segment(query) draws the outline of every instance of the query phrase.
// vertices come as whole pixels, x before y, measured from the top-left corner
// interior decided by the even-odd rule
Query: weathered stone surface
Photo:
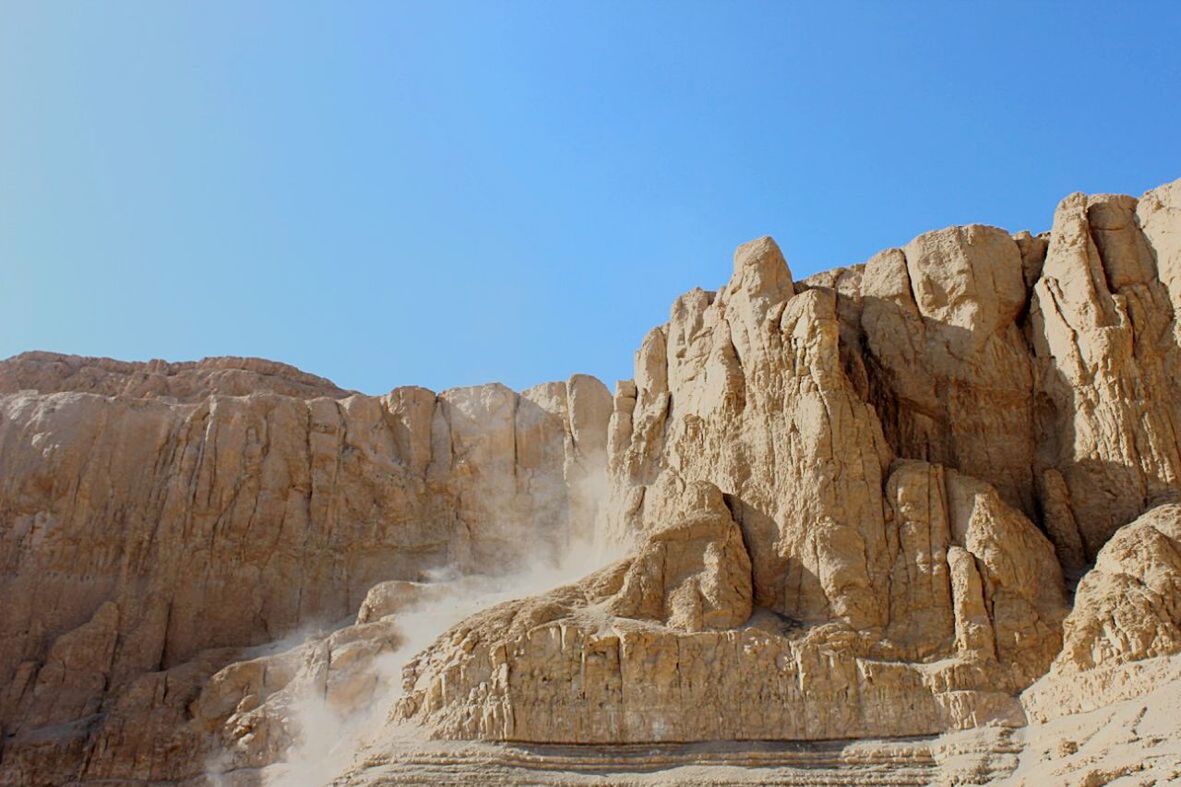
[[[0,363],[0,728],[0,781],[21,784],[200,781],[206,773],[244,785],[307,742],[306,698],[376,735],[367,758],[394,728],[445,738],[601,745],[925,735],[1035,720],[998,758],[956,772],[1061,780],[1099,760],[1127,776],[1107,749],[1042,756],[1067,742],[1059,716],[1074,713],[1087,730],[1104,703],[1167,701],[1181,647],[1180,439],[1181,180],[1141,197],[1070,195],[1059,206],[1048,234],[1017,233],[976,225],[933,231],[857,265],[794,281],[780,248],[768,237],[740,246],[724,287],[685,293],[636,353],[634,378],[608,389],[585,375],[515,393],[497,384],[441,393],[404,387],[368,398],[278,363],[232,358],[138,364],[31,352]],[[423,607],[450,605],[471,588],[437,579],[541,565],[603,535],[627,546],[625,559],[551,592],[498,604],[455,625],[409,662],[393,722],[379,713],[398,693],[390,659],[408,657],[410,625]],[[1170,753],[1137,739],[1110,750]],[[940,756],[955,762],[963,740],[949,737]],[[1070,609],[1062,575],[1078,588]]]
[[[1007,232],[974,224],[920,235],[904,248],[886,251],[869,260],[861,282],[861,319],[875,404],[890,442],[899,455],[950,465],[995,485],[1007,502],[1034,515],[1033,435],[1033,378],[1031,358],[1018,321],[1027,300],[1021,250]]]
[[[1155,508],[1119,530],[1101,550],[1094,566],[1081,580],[1076,591],[1074,608],[1064,622],[1063,649],[1054,664],[1054,673],[1079,672],[1181,652],[1181,505],[1171,504]]]
[[[667,525],[655,524],[646,529],[645,542],[630,562],[619,591],[607,604],[607,609],[616,616],[658,621],[673,629],[690,632],[735,628],[746,622],[752,611],[751,564],[740,532],[716,487],[700,482],[686,485],[670,473],[662,477],[659,485],[677,487],[674,493],[679,503]]]
[[[1099,552],[1095,565],[1079,582],[1074,607],[1064,623],[1064,646],[1047,673],[1022,694],[1022,703],[1031,726],[1024,734],[1026,750],[1012,782],[1030,785],[1057,782],[1101,784],[1127,777],[1142,783],[1172,783],[1181,777],[1181,733],[1176,709],[1181,687],[1181,505],[1168,504],[1153,509],[1118,530]]]
[[[871,407],[859,398],[841,369],[838,345],[839,328],[834,295],[814,288],[795,295],[783,256],[769,238],[739,248],[732,281],[715,296],[697,290],[676,301],[669,324],[650,332],[637,356],[635,388],[625,383],[617,392],[609,453],[619,533],[642,532],[647,509],[661,506],[660,490],[648,486],[666,466],[686,479],[710,481],[731,497],[735,517],[741,524],[752,562],[755,603],[809,623],[839,617],[854,626],[881,624],[884,610],[871,587],[886,575],[881,478],[892,457]],[[850,565],[844,557],[857,548],[869,558]]]
[[[1040,462],[1057,469],[1064,481],[1075,525],[1087,557],[1092,559],[1114,531],[1154,504],[1176,498],[1178,487],[1178,401],[1174,372],[1178,362],[1173,309],[1167,287],[1157,277],[1155,242],[1161,244],[1161,257],[1171,261],[1177,254],[1158,214],[1169,212],[1176,190],[1166,188],[1149,198],[1157,217],[1148,236],[1139,226],[1136,200],[1129,197],[1071,195],[1058,206],[1042,274],[1033,289],[1030,310],[1030,329],[1043,404],[1041,428],[1047,437],[1040,444]]]
[[[406,691],[398,713],[440,736],[543,742],[621,743],[726,739],[789,739],[928,734],[994,722],[1017,724],[1022,718],[1015,694],[1044,672],[1060,646],[1059,625],[1066,608],[1053,547],[1022,514],[1004,503],[990,486],[926,463],[914,461],[899,464],[886,485],[901,537],[894,542],[895,570],[888,589],[890,627],[859,631],[840,620],[803,629],[768,609],[750,618],[750,568],[739,534],[716,488],[703,482],[685,483],[666,470],[648,489],[665,508],[646,506],[642,540],[634,556],[579,583],[540,597],[503,605],[454,627],[406,669]]]
[[[1181,701],[1181,657],[1173,656],[1111,666],[1111,668],[1076,674],[1062,681],[1051,674],[1034,685],[1023,698],[1029,715],[1029,725],[1012,736],[1020,754],[1017,766],[1001,784],[1017,787],[1038,787],[1049,784],[1086,785],[1127,784],[1156,785],[1174,784],[1181,780],[1181,716],[1175,711]]]
[[[108,736],[106,728],[156,690],[142,688],[146,676],[170,674],[213,649],[251,647],[354,614],[371,587],[384,580],[423,580],[433,569],[492,572],[564,552],[573,534],[589,530],[596,501],[586,486],[605,472],[604,442],[610,396],[602,385],[586,376],[547,387],[546,396],[518,395],[498,384],[437,394],[418,388],[401,388],[384,397],[323,397],[338,388],[298,372],[290,380],[281,364],[230,360],[174,365],[55,360],[26,355],[0,365],[0,404],[0,589],[6,601],[0,624],[0,718],[7,739],[1,774],[53,726],[54,752],[68,748],[62,736],[113,742],[85,762],[93,774],[141,743]],[[262,390],[246,396],[222,394],[240,384],[242,372]],[[141,770],[122,770],[120,778],[146,778],[159,765],[149,760]],[[71,392],[70,385],[106,393]],[[138,710],[152,715],[154,700]],[[128,735],[142,734],[132,722]]]
[[[922,461],[899,462],[888,480],[887,493],[897,529],[894,568],[890,584],[890,622],[885,634],[896,644],[903,646],[909,658],[920,659],[958,652],[975,658],[996,659],[1012,668],[1016,683],[1027,683],[1041,674],[1060,647],[1059,627],[1066,608],[1060,571],[1051,544],[1022,514],[1005,503],[990,485]],[[954,640],[954,652],[947,647]]]
[[[210,395],[245,396],[262,392],[307,399],[320,397],[343,398],[354,392],[342,390],[327,379],[309,374],[286,364],[257,358],[217,357],[194,362],[173,363],[157,360],[141,363],[40,352],[27,352],[5,360],[0,375],[0,393],[13,393],[23,390],[32,390],[40,393],[75,392],[135,398],[162,398],[185,402],[199,401]]]

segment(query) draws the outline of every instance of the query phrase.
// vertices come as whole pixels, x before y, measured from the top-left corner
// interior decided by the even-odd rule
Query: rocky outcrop
[[[716,295],[693,292],[675,303],[670,324],[650,333],[637,356],[636,384],[623,383],[617,391],[609,445],[617,530],[641,539],[617,589],[606,575],[520,609],[501,609],[441,640],[407,676],[412,691],[401,712],[447,736],[542,741],[626,742],[723,738],[804,738],[927,733],[1017,716],[1015,693],[1045,671],[1060,646],[1059,624],[1065,610],[1060,571],[1051,543],[989,484],[920,460],[896,462],[876,414],[842,363],[837,295],[816,287],[796,293],[779,249],[767,238],[738,249],[732,281]],[[688,491],[719,487],[749,553],[751,601],[763,611],[754,623],[733,615],[725,633],[699,632],[696,616],[687,638],[676,604],[670,606],[666,579],[692,565],[686,598],[699,605],[701,583],[736,586],[715,576],[740,574],[743,560],[721,560],[723,538],[681,540],[673,569],[668,565],[668,535],[694,531],[686,512],[705,511],[713,521],[723,520],[720,495]],[[588,608],[610,614],[581,624]],[[832,709],[848,696],[857,698],[844,713]],[[593,675],[584,664],[602,664],[606,674]],[[718,708],[717,716],[692,712],[697,707]],[[816,661],[829,661],[829,670],[808,669]],[[712,564],[709,578],[695,571]]]
[[[1034,288],[1030,308],[1030,330],[1041,380],[1039,394],[1046,403],[1042,428],[1047,436],[1042,448],[1044,462],[1061,475],[1073,521],[1054,522],[1053,530],[1077,532],[1086,556],[1091,560],[1115,530],[1154,504],[1176,498],[1178,481],[1178,396],[1173,375],[1178,363],[1178,347],[1173,327],[1175,317],[1169,290],[1159,277],[1158,266],[1166,270],[1177,264],[1175,247],[1169,245],[1175,231],[1159,218],[1142,223],[1136,199],[1111,196],[1086,197],[1079,194],[1067,198],[1058,208],[1042,274]],[[1145,195],[1146,214],[1176,211],[1177,188],[1168,187]]]
[[[959,653],[974,659],[995,660],[1011,666],[1013,677],[1006,685],[1025,684],[1042,673],[1061,645],[1059,628],[1066,609],[1060,572],[1049,541],[1018,511],[1005,503],[991,485],[926,462],[900,462],[886,485],[897,541],[889,590],[890,615],[884,636],[909,659],[919,660]]]
[[[1177,497],[1177,395],[1170,381],[1178,362],[1175,311],[1180,293],[1181,244],[1176,240],[1181,191],[1174,182],[1142,197],[1071,195],[1058,207],[1050,233],[1035,237],[977,225],[922,234],[905,247],[879,253],[864,266],[808,279],[803,284],[837,294],[851,380],[865,379],[866,395],[881,419],[884,435],[897,455],[943,463],[993,484],[1005,500],[1044,524],[1068,572],[1076,576],[1116,529],[1153,505]]]
[[[561,553],[571,539],[589,530],[605,466],[603,441],[611,396],[599,382],[584,376],[517,394],[498,384],[435,394],[422,388],[400,388],[383,397],[325,396],[340,389],[273,363],[225,359],[182,365],[98,363],[26,355],[0,365],[0,411],[0,566],[0,590],[7,602],[0,623],[0,718],[6,737],[3,769],[20,760],[24,748],[58,751],[90,746],[120,714],[153,713],[151,681],[176,681],[174,670],[184,668],[196,685],[234,657],[219,650],[256,646],[354,614],[370,589],[382,580],[424,580],[432,570],[509,571],[517,561]],[[97,773],[104,757],[127,757],[118,747],[89,757],[87,767]],[[261,390],[245,396],[222,394],[245,381],[259,382]],[[71,779],[83,760],[75,751],[61,759]],[[75,384],[98,393],[64,390]],[[184,702],[169,712],[182,719]],[[53,727],[48,748],[40,739]]]
[[[839,365],[837,305],[833,294],[813,289],[795,296],[789,272],[776,244],[767,238],[739,247],[731,282],[715,295],[696,290],[676,301],[669,324],[650,332],[637,356],[635,384],[622,383],[616,392],[609,451],[619,533],[643,533],[646,510],[664,505],[650,485],[662,469],[670,468],[686,479],[710,481],[731,497],[735,517],[743,528],[752,563],[755,603],[802,622],[820,622],[836,617],[854,627],[882,625],[885,611],[873,589],[888,573],[881,483],[892,457],[871,406],[860,398]],[[846,558],[855,552],[866,556],[852,563]]]
[[[746,622],[752,611],[751,565],[740,530],[732,518],[717,488],[705,483],[686,484],[669,474],[662,478],[662,486],[674,488],[664,496],[678,502],[668,514],[667,524],[656,523],[645,529],[645,542],[629,563],[618,591],[607,603],[607,610],[615,616],[657,621],[672,629],[690,632],[736,628]]]
[[[89,393],[113,397],[165,399],[181,402],[197,402],[211,395],[239,396],[266,393],[305,399],[321,397],[344,398],[356,392],[342,390],[327,379],[306,373],[289,365],[256,358],[219,357],[193,362],[170,363],[159,359],[141,363],[40,352],[27,352],[5,360],[0,375],[0,393],[14,393],[27,389],[43,394],[65,392]]]
[[[1181,606],[1181,444],[1176,379],[1181,361],[1181,181],[1141,197],[1071,195],[1059,205],[1050,232],[1034,235],[975,225],[928,232],[865,263],[795,281],[777,243],[765,237],[739,247],[726,285],[684,294],[636,352],[634,377],[608,389],[584,375],[516,393],[497,385],[435,393],[412,387],[369,398],[279,364],[249,359],[137,364],[30,353],[0,363],[0,588],[9,604],[0,621],[0,721],[5,735],[0,781],[178,781],[210,772],[245,779],[291,754],[306,696],[363,726],[379,750],[397,729],[448,739],[607,746],[938,735],[985,726],[1056,725],[1058,717],[1148,696],[1143,687],[1174,682]],[[544,563],[593,535],[623,544],[627,557],[564,586],[474,612],[428,644],[408,636],[420,608],[476,595],[462,577]],[[1065,774],[1009,750],[990,773]],[[393,655],[426,645],[395,680]],[[1050,738],[1006,736],[1032,751]],[[397,699],[392,719],[373,713]]]
[[[1101,550],[1093,568],[1079,582],[1072,611],[1064,622],[1064,644],[1048,673],[1023,695],[1028,716],[1046,722],[1066,714],[1093,711],[1111,704],[1141,696],[1170,681],[1181,679],[1176,657],[1181,651],[1181,505],[1169,504],[1155,508],[1119,530]]]
[[[875,677],[873,691],[856,682],[857,713],[828,727],[823,719],[804,724],[765,714],[752,730],[740,721],[751,698],[732,685],[715,697],[683,684],[684,635],[665,620],[643,627],[643,648],[623,644],[636,625],[599,578],[530,622],[539,641],[500,637],[501,623],[477,624],[457,640],[440,639],[427,661],[411,668],[402,714],[448,737],[615,742],[722,738],[919,734],[1005,718],[1000,701],[981,713],[975,702],[1007,696],[1010,719],[1016,695],[1045,672],[1061,646],[1061,621],[1067,610],[1061,571],[1077,576],[1118,525],[1176,492],[1172,391],[1153,397],[1173,359],[1171,304],[1156,273],[1155,237],[1165,256],[1176,255],[1174,235],[1137,217],[1135,199],[1075,196],[1065,200],[1047,237],[972,226],[927,233],[862,265],[795,283],[776,244],[767,237],[739,247],[729,283],[716,293],[694,290],[676,301],[667,324],[649,332],[636,356],[636,379],[618,385],[608,444],[614,532],[634,540],[639,556],[652,552],[651,533],[676,505],[670,474],[689,486],[704,481],[720,489],[750,553],[754,621],[767,614],[801,627],[778,643],[740,646],[708,631],[710,675],[739,674],[769,706],[808,707],[809,698],[828,697],[826,679],[797,678],[801,696],[785,696],[760,682],[765,671],[781,677],[793,647],[841,632],[839,651],[865,676],[870,661],[894,668],[891,680]],[[604,715],[565,713],[542,725],[523,709],[539,691],[546,707],[575,707],[597,692],[573,666],[603,648],[620,697],[598,700]],[[781,656],[773,670],[747,654],[730,663],[713,651],[746,654],[771,649]],[[661,562],[637,559],[627,571],[659,578]],[[1145,198],[1159,217],[1174,193],[1168,187]],[[692,707],[722,707],[720,727],[689,712]],[[587,628],[582,609],[604,608],[613,615]],[[667,679],[628,660],[672,663]],[[954,695],[965,703],[950,712],[935,711],[936,698]],[[932,684],[907,678],[928,664],[941,673]],[[918,708],[904,720],[875,715],[887,707]],[[1110,318],[1088,334],[1087,323],[1106,308]],[[757,625],[747,622],[725,636],[746,637]],[[643,686],[643,702],[626,697],[630,686]]]
[[[1007,233],[995,228],[973,225],[925,233],[903,248],[880,253],[868,262],[861,280],[861,324],[871,393],[891,444],[900,455],[946,464],[992,483],[1007,502],[1034,516],[1034,434],[1032,361],[1018,321],[1028,301],[1020,247]]]
[[[1100,550],[1094,567],[1084,575],[1077,588],[1074,608],[1064,622],[1064,646],[1047,673],[1022,694],[1022,702],[1031,726],[1023,732],[1025,750],[1012,782],[1023,786],[1056,782],[1103,784],[1126,778],[1142,783],[1172,783],[1181,778],[1181,725],[1175,710],[1181,694],[1181,505],[1165,504],[1149,511],[1117,531]]]
[[[644,536],[633,557],[547,596],[506,604],[456,626],[408,667],[399,715],[446,737],[546,742],[631,743],[650,741],[804,739],[927,734],[993,722],[1020,724],[1020,709],[1013,695],[1043,672],[1060,647],[1059,626],[1065,607],[1054,551],[1037,529],[987,485],[925,462],[899,463],[888,481],[891,508],[900,533],[887,600],[893,626],[858,630],[840,620],[805,628],[777,611],[751,608],[751,569],[738,528],[717,488],[702,482],[685,483],[666,470],[647,491],[664,506],[645,505]]]
[[[1181,506],[1173,504],[1154,509],[1119,530],[1100,552],[1094,568],[1083,577],[1075,596],[1075,605],[1064,626],[1064,644],[1057,667],[1081,671],[1101,665],[1113,665],[1181,652]]]

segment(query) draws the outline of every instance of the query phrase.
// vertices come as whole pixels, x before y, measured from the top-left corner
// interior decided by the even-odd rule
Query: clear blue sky
[[[1138,193],[1181,175],[1181,3],[1024,4],[964,3],[420,3],[0,2],[0,357],[34,348],[132,359],[254,355],[283,360],[370,394],[413,382],[438,389],[499,379],[516,388],[584,370],[611,382],[631,374],[632,352],[681,291],[724,283],[736,244],[768,232],[778,239],[797,277],[834,265],[854,263],[927,229],[975,221],[1016,229],[1047,229],[1057,199],[1074,190]]]

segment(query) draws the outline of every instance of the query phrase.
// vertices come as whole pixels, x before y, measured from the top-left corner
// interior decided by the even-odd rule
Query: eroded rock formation
[[[838,619],[804,628],[771,608],[753,612],[751,567],[738,529],[715,486],[701,482],[683,483],[668,470],[647,491],[666,503],[647,528],[635,556],[548,596],[504,605],[458,625],[407,668],[408,695],[398,711],[448,737],[552,742],[621,743],[709,740],[819,739],[929,734],[996,721],[1019,723],[1021,713],[1013,695],[1044,671],[1059,647],[1058,628],[1064,607],[1053,549],[1020,513],[1008,507],[991,488],[922,462],[902,464],[891,478],[906,535],[895,562],[898,593],[887,593],[895,629],[856,628]],[[922,512],[909,505],[914,496],[923,496]]]
[[[609,391],[588,376],[515,393],[497,385],[435,393],[412,387],[369,398],[282,365],[249,359],[137,364],[30,353],[0,363],[0,586],[7,604],[0,618],[0,779],[29,784],[197,780],[217,770],[249,784],[299,740],[297,698],[310,693],[345,713],[367,712],[371,759],[396,728],[443,739],[598,745],[881,738],[1029,727],[988,744],[1009,754],[954,777],[1069,778],[1082,756],[1052,765],[1064,717],[1169,694],[1181,645],[1181,407],[1181,180],[1140,197],[1070,195],[1058,206],[1050,231],[1038,236],[975,225],[929,232],[858,265],[796,280],[770,237],[739,246],[727,284],[684,294],[636,352],[635,376]],[[450,596],[434,572],[501,574],[560,555],[591,531],[626,547],[626,557],[550,592],[511,600],[462,619],[410,660],[399,682],[376,665],[407,645],[408,610]],[[954,736],[932,761],[954,762]],[[365,783],[363,763],[348,778]]]
[[[0,721],[6,736],[2,769],[6,779],[171,778],[176,756],[165,741],[192,714],[187,706],[210,675],[242,655],[237,649],[274,642],[306,628],[331,626],[356,611],[370,589],[382,580],[421,580],[440,568],[471,572],[559,553],[589,526],[604,469],[604,442],[611,397],[601,383],[584,375],[517,394],[498,384],[435,394],[422,388],[400,388],[381,398],[349,394],[324,381],[269,362],[214,359],[194,364],[124,364],[29,353],[0,365],[0,503],[0,590],[5,600],[0,631]],[[162,728],[145,733],[143,721],[163,714]]]

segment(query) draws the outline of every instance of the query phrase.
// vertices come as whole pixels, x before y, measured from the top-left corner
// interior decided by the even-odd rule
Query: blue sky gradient
[[[32,348],[131,359],[253,355],[284,361],[371,394],[409,383],[439,388],[499,380],[517,388],[582,371],[612,381],[631,375],[632,352],[681,291],[724,283],[735,245],[764,233],[776,236],[797,278],[830,266],[855,263],[926,230],[968,221],[1043,231],[1058,200],[1073,190],[1138,193],[1181,175],[1181,4],[815,3],[306,3],[0,2],[0,358]]]

